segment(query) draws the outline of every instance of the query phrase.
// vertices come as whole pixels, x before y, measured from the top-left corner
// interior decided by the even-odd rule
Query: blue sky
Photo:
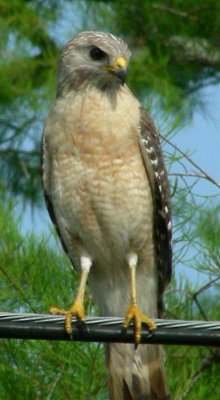
[[[174,140],[180,146],[182,150],[187,150],[189,149],[193,151],[193,158],[203,169],[220,183],[220,85],[216,86],[210,86],[202,90],[199,94],[204,100],[205,104],[205,108],[194,113],[192,121],[190,124],[182,129]],[[220,190],[214,186],[203,181],[202,190],[203,188],[205,193],[215,193],[220,195]]]

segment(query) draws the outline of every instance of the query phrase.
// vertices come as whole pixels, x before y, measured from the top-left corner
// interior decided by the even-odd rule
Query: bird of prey
[[[57,308],[50,309],[54,313],[65,313],[66,332],[71,333],[71,323],[73,314],[80,320],[85,319],[84,296],[87,281],[102,316],[124,316],[125,328],[133,321],[136,346],[129,344],[110,344],[106,346],[106,361],[109,372],[109,395],[111,400],[170,400],[164,370],[162,348],[157,345],[141,345],[141,324],[147,324],[150,330],[156,327],[151,319],[161,315],[163,303],[163,292],[171,277],[171,229],[168,182],[158,135],[153,122],[125,84],[126,72],[130,57],[130,51],[123,40],[109,33],[86,31],[78,34],[66,44],[62,51],[58,69],[58,82],[57,95],[54,105],[45,122],[42,144],[42,178],[46,202],[52,220],[55,225],[63,246],[73,265],[80,272],[80,281],[74,303],[67,311]]]

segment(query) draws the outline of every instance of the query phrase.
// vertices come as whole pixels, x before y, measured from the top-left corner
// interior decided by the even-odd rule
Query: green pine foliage
[[[2,340],[0,342],[0,388],[2,398],[13,399],[16,392],[17,398],[40,399],[44,398],[53,399],[60,399],[64,393],[66,398],[105,400],[107,395],[107,378],[104,366],[103,346],[91,343],[62,342],[27,340]],[[20,218],[14,216],[15,207],[6,194],[0,205],[0,274],[1,288],[0,295],[1,309],[10,312],[26,312],[47,313],[51,305],[67,307],[73,297],[78,280],[78,276],[61,250],[55,251],[47,238],[37,238],[33,235],[23,236],[19,230]],[[166,346],[165,353],[169,385],[174,399],[206,399],[209,394],[211,400],[218,400],[220,393],[218,382],[220,370],[220,354],[218,349],[180,346]],[[220,287],[216,285],[215,294],[212,287],[208,288],[214,296],[205,290],[197,298],[199,306],[195,303],[196,288],[188,282],[183,283],[174,281],[166,294],[167,318],[206,319],[218,319],[220,303],[219,296]],[[94,313],[94,307],[88,290],[86,301],[86,306],[88,314]],[[216,243],[215,250],[219,250],[219,244]],[[206,219],[211,219],[209,214]]]
[[[124,37],[128,43],[133,53],[128,80],[129,86],[146,105],[151,96],[157,99],[160,107],[171,115],[189,116],[195,107],[206,104],[200,95],[200,89],[207,85],[219,83],[220,52],[217,32],[220,30],[220,20],[219,13],[220,1],[207,0],[204,4],[196,3],[192,0],[186,2],[182,0],[165,3],[160,0],[152,2],[147,0],[128,2],[123,0],[119,2],[113,1],[50,1],[0,0],[0,124],[1,132],[0,143],[4,145],[3,151],[0,148],[2,178],[7,185],[12,194],[21,194],[28,200],[40,204],[39,188],[40,182],[35,176],[39,169],[40,138],[44,119],[55,93],[56,64],[60,49],[61,37],[68,37],[80,29],[96,29],[109,30]],[[25,190],[25,186],[29,186],[29,190]]]
[[[149,91],[159,94],[162,106],[173,111],[185,106],[189,112],[193,106],[198,105],[198,92],[204,85],[220,83],[219,66],[220,57],[218,32],[220,27],[219,1],[208,0],[201,2],[178,0],[166,1],[135,0],[131,3],[125,0],[104,2],[99,0],[93,1],[87,0],[90,15],[101,30],[104,25],[106,30],[110,30],[125,37],[134,51],[135,61],[130,81],[132,87],[143,96],[147,96]],[[89,28],[91,18],[87,19]]]
[[[133,54],[127,83],[161,125],[162,142],[170,175],[174,225],[174,264],[192,268],[203,274],[204,280],[193,283],[184,278],[174,277],[166,295],[166,318],[193,319],[219,319],[220,295],[220,251],[219,242],[220,232],[219,207],[217,199],[211,203],[208,192],[202,197],[197,195],[197,184],[202,178],[215,185],[219,194],[219,185],[208,177],[195,164],[191,165],[192,153],[183,154],[171,143],[180,125],[188,123],[195,107],[204,106],[206,99],[201,98],[201,89],[205,86],[219,83],[220,61],[219,41],[220,21],[220,1],[207,0],[203,2],[176,0],[165,2],[161,0],[110,1],[6,0],[0,0],[0,195],[0,302],[2,311],[47,313],[51,306],[68,307],[73,299],[78,278],[60,246],[58,252],[48,236],[38,238],[35,234],[25,235],[21,233],[20,222],[23,216],[16,217],[16,203],[30,204],[35,208],[43,205],[40,172],[40,140],[44,119],[55,96],[56,76],[56,66],[61,44],[78,30],[95,29],[110,31],[125,38]],[[63,398],[103,400],[107,398],[107,380],[102,346],[90,343],[79,343],[19,340],[0,340],[0,399],[59,399]],[[218,349],[180,346],[167,346],[165,350],[167,371],[170,389],[174,400],[218,400],[220,396],[219,374],[220,356]],[[88,290],[86,301],[88,315],[96,312]]]
[[[103,349],[101,345],[90,343],[84,345],[79,343],[27,340],[2,340],[0,342],[0,398],[9,399],[26,399],[50,399],[70,398],[82,400],[91,398],[102,399],[101,394],[106,392],[106,373],[104,365]],[[0,296],[1,310],[8,312],[25,312],[48,313],[49,308],[53,305],[63,307],[67,307],[73,299],[73,294],[78,281],[78,277],[69,262],[60,249],[61,256],[53,249],[46,238],[38,239],[32,235],[23,237],[19,229],[19,222],[14,216],[14,206],[7,196],[0,205],[0,277],[1,285]],[[91,307],[91,300],[88,293],[86,301],[88,313]]]

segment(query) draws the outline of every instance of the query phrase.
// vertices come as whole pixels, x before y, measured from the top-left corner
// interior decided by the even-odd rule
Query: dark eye
[[[97,47],[92,47],[90,51],[90,55],[93,60],[98,61],[104,59],[106,57],[106,53],[99,48]]]

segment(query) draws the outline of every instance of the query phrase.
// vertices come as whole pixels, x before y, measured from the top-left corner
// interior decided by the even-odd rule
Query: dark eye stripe
[[[106,53],[99,48],[94,46],[94,47],[91,48],[90,53],[90,57],[94,60],[96,61],[104,59],[106,57]]]

